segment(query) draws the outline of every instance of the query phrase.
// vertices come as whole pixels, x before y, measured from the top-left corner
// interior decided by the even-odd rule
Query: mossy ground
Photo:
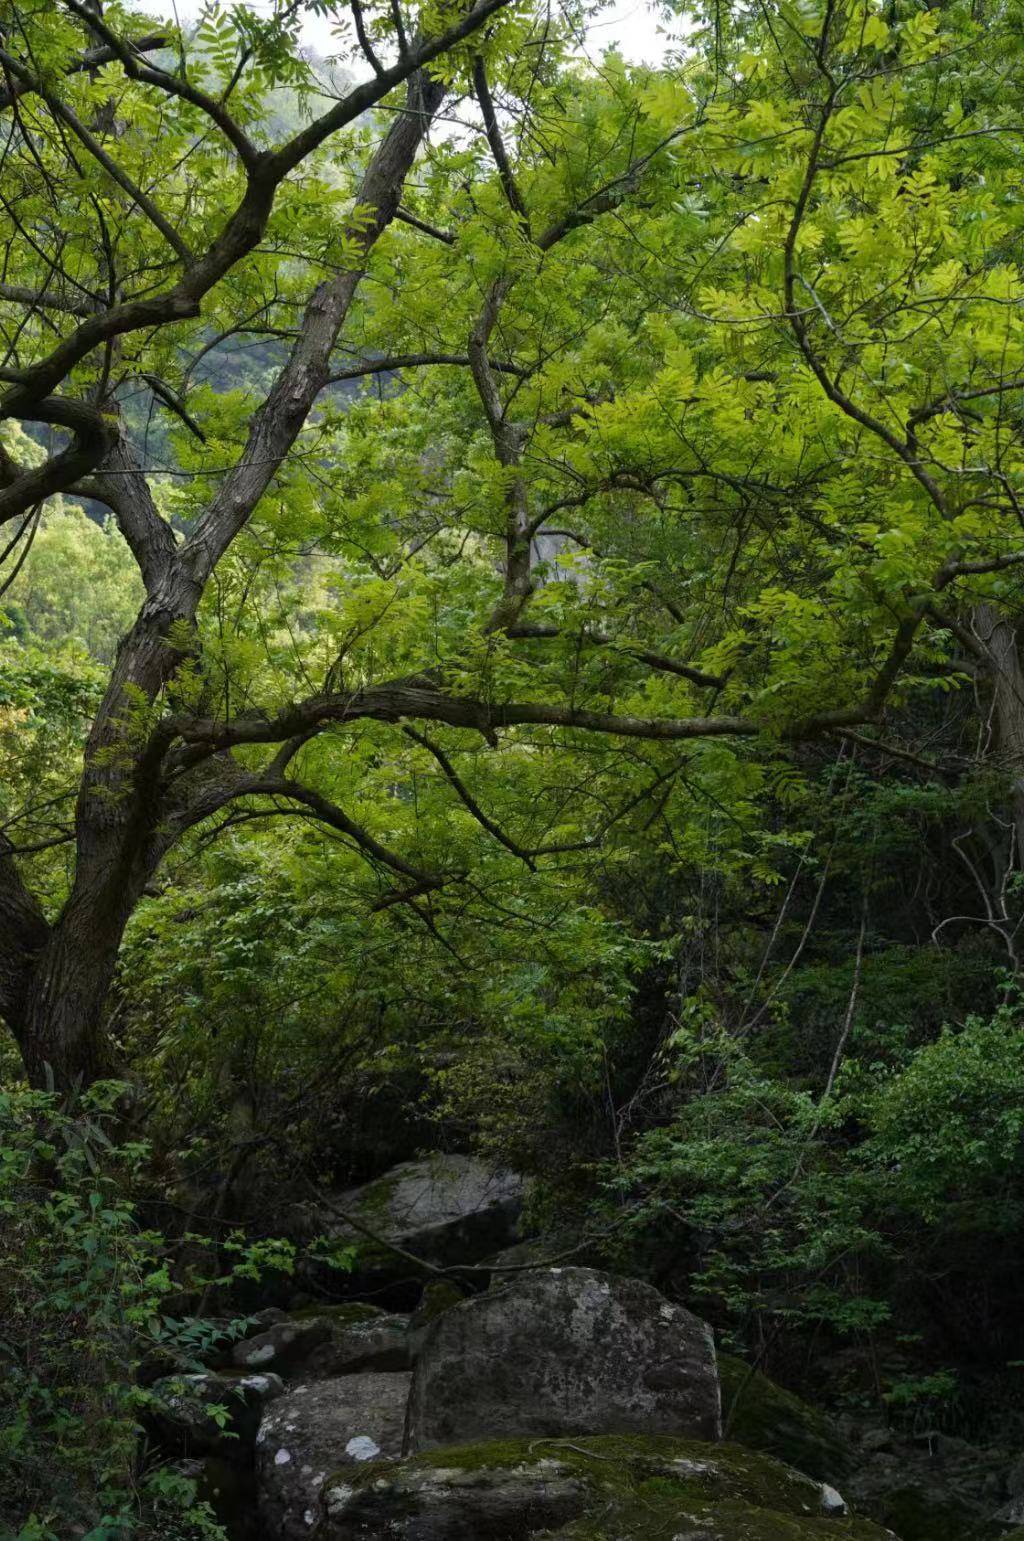
[[[885,1532],[868,1522],[851,1517],[825,1518],[820,1514],[820,1485],[770,1457],[734,1445],[702,1443],[669,1436],[585,1436],[499,1441],[427,1451],[401,1462],[375,1462],[355,1472],[350,1468],[329,1480],[360,1488],[392,1479],[400,1486],[401,1473],[451,1470],[483,1472],[535,1467],[542,1460],[554,1460],[584,1484],[591,1496],[585,1515],[558,1533],[568,1541],[665,1541],[690,1527],[706,1541],[816,1541],[842,1537],[865,1541],[880,1541]]]

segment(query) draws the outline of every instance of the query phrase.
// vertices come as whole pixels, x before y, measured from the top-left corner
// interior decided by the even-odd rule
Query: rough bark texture
[[[1024,672],[1022,668],[1016,628],[1012,619],[999,613],[989,604],[978,605],[975,614],[975,628],[987,651],[993,689],[993,711],[997,756],[1011,778],[1011,796],[1018,866],[1024,863]]]

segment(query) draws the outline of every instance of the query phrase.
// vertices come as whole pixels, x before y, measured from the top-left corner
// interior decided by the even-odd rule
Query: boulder
[[[827,1416],[738,1359],[718,1353],[718,1367],[721,1386],[724,1437],[745,1446],[775,1456],[811,1476],[837,1484],[853,1470],[857,1456]]]
[[[532,1439],[434,1450],[397,1462],[378,1462],[329,1474],[317,1513],[317,1541],[518,1541],[542,1536],[574,1541],[830,1541],[883,1541],[890,1533],[848,1514],[840,1498],[830,1489],[765,1456],[734,1446],[702,1443],[665,1436],[582,1436],[572,1439]]]
[[[234,1345],[231,1356],[233,1364],[238,1368],[251,1371],[272,1370],[277,1373],[289,1373],[300,1367],[314,1350],[332,1337],[332,1322],[324,1317],[316,1316],[308,1318],[286,1318],[273,1324],[264,1331]]]
[[[152,1384],[146,1408],[146,1423],[164,1450],[185,1455],[219,1453],[236,1462],[249,1461],[265,1405],[284,1393],[284,1384],[277,1375],[268,1373],[236,1374],[204,1372],[169,1376]]]
[[[402,1315],[382,1315],[364,1321],[332,1324],[330,1340],[320,1346],[307,1358],[305,1378],[333,1378],[362,1371],[401,1371],[411,1368],[413,1351],[409,1317]]]
[[[408,1374],[360,1374],[294,1386],[272,1406],[260,1426],[256,1446],[256,1467],[260,1513],[269,1541],[297,1541],[312,1534],[321,1489],[327,1473],[383,1457],[398,1456],[401,1451],[410,1379]]]
[[[671,1304],[647,1283],[580,1268],[557,1268],[522,1276],[506,1288],[477,1296],[444,1312],[426,1329],[419,1352],[410,1401],[407,1451],[416,1452],[473,1439],[623,1433],[666,1433],[714,1440],[721,1433],[719,1389],[712,1335],[708,1326],[682,1307]]]
[[[439,1154],[421,1160],[403,1163],[372,1183],[329,1196],[329,1203],[310,1217],[313,1227],[336,1243],[351,1244],[358,1248],[358,1260],[352,1280],[354,1290],[390,1279],[408,1277],[409,1263],[345,1221],[342,1215],[351,1215],[369,1227],[377,1236],[437,1265],[476,1263],[513,1241],[524,1194],[524,1181],[515,1173],[494,1170],[471,1156]]]

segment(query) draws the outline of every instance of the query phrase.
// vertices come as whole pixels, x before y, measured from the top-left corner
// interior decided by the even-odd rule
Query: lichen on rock
[[[578,1438],[523,1439],[431,1450],[401,1461],[379,1462],[334,1473],[324,1482],[317,1541],[364,1541],[385,1536],[407,1541],[513,1541],[540,1535],[574,1541],[773,1541],[881,1541],[890,1534],[874,1524],[835,1510],[834,1500],[819,1483],[766,1456],[732,1445],[712,1444],[667,1436],[582,1436]]]

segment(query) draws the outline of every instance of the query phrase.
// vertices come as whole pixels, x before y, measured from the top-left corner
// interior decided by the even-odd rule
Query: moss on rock
[[[412,1330],[418,1331],[426,1327],[432,1321],[447,1310],[462,1303],[467,1293],[451,1280],[436,1280],[425,1285],[421,1299],[411,1319],[410,1326]]]
[[[326,1541],[385,1534],[401,1537],[442,1534],[454,1541],[482,1536],[515,1540],[536,1535],[555,1535],[571,1541],[663,1541],[666,1536],[695,1541],[834,1541],[881,1541],[889,1533],[872,1523],[846,1514],[827,1514],[827,1496],[821,1484],[761,1453],[735,1445],[710,1444],[669,1436],[584,1436],[569,1438],[521,1439],[436,1449],[399,1462],[376,1462],[337,1473],[324,1484]],[[545,1508],[555,1495],[562,1510],[554,1526]]]
[[[346,1327],[384,1316],[386,1314],[382,1308],[363,1302],[342,1302],[330,1304],[320,1304],[302,1308],[289,1313],[289,1320],[304,1321],[322,1318],[335,1326]]]
[[[854,1469],[855,1457],[828,1417],[737,1358],[719,1353],[718,1362],[722,1394],[722,1409],[726,1438],[750,1448],[765,1452],[816,1478],[835,1483]]]

